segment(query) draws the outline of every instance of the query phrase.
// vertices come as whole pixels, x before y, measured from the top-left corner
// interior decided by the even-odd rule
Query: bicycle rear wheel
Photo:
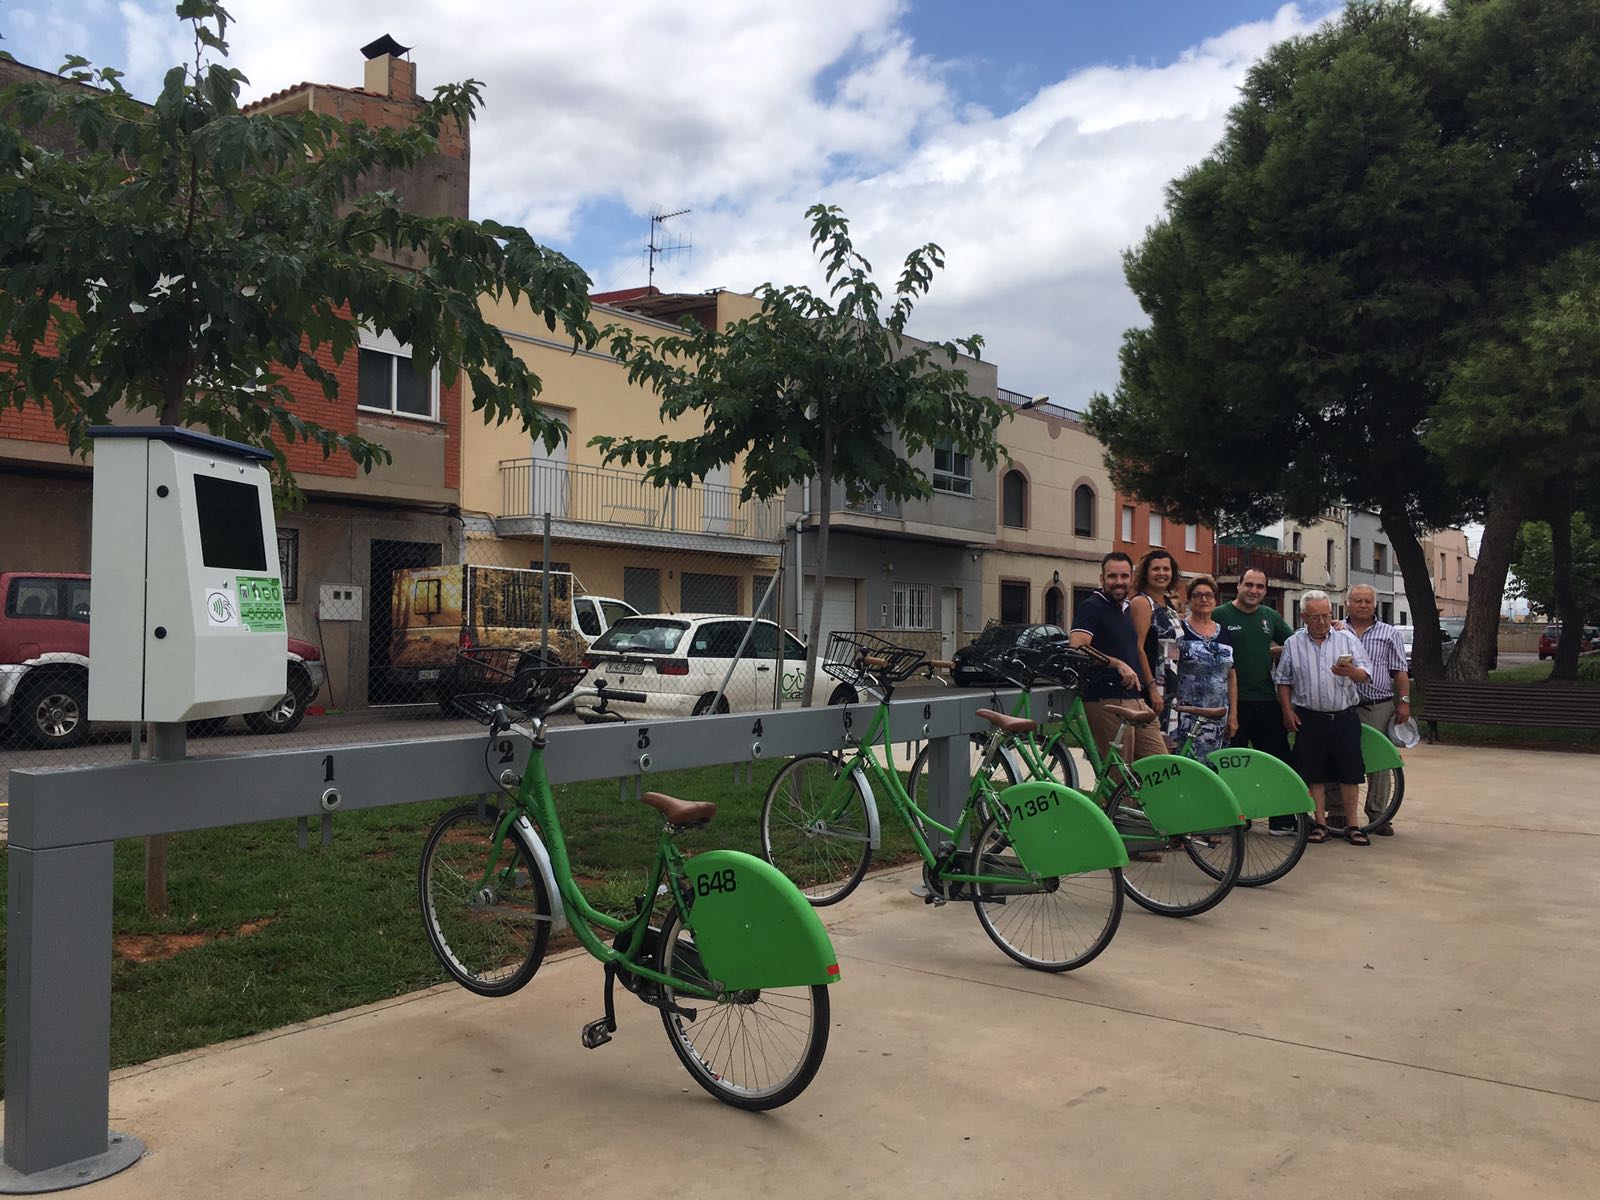
[[[419,867],[418,885],[426,935],[437,957],[457,983],[476,994],[502,997],[518,990],[531,979],[543,959],[553,921],[553,909],[543,879],[514,829],[497,844],[494,837],[501,814],[494,808],[469,804],[450,810],[436,821],[425,843]]]
[[[1082,967],[1100,954],[1116,934],[1123,908],[1121,869],[1115,868],[1033,881],[1025,873],[997,817],[989,818],[975,840],[976,852],[971,856],[972,874],[1017,876],[1015,888],[996,884],[972,884],[973,904],[983,930],[1005,954],[1022,965],[1042,971],[1062,972]]]
[[[1310,814],[1300,813],[1294,815],[1295,826],[1292,834],[1270,832],[1267,819],[1254,819],[1247,822],[1244,832],[1244,859],[1237,881],[1237,886],[1256,887],[1271,883],[1285,876],[1300,860],[1308,843],[1311,820]]]
[[[859,884],[871,859],[871,826],[867,804],[853,773],[845,777],[843,761],[833,755],[817,753],[795,757],[780,770],[769,787],[762,805],[760,831],[762,857],[797,885],[813,906],[827,906],[842,900]]]
[[[1367,775],[1363,798],[1363,814],[1367,821],[1361,828],[1368,832],[1392,821],[1396,815],[1404,798],[1405,784],[1403,767],[1396,766]]]
[[[697,1083],[720,1101],[748,1111],[778,1108],[799,1096],[812,1081],[825,1055],[830,1026],[830,1003],[825,985],[740,990],[715,1000],[677,993],[670,985],[661,988],[662,1020],[675,1053]],[[681,915],[674,905],[663,926],[660,939],[662,972],[686,982],[710,985],[689,932],[683,929]],[[692,1017],[673,1009],[693,1011]]]
[[[1131,860],[1123,875],[1123,885],[1134,902],[1159,915],[1181,917],[1203,914],[1224,899],[1237,880],[1243,860],[1243,827],[1237,827],[1178,836],[1159,842],[1138,840],[1128,846],[1129,854],[1153,855],[1153,861]]]

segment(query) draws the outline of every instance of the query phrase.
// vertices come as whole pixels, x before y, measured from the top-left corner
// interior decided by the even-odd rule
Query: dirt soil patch
[[[273,918],[264,918],[256,921],[247,922],[233,930],[197,933],[115,934],[113,940],[114,957],[141,963],[171,958],[182,952],[208,943],[253,935],[271,923]]]

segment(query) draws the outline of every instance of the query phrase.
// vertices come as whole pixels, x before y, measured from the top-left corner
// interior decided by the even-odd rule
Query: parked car
[[[610,710],[625,718],[695,716],[709,713],[719,685],[729,679],[717,712],[769,710],[773,707],[779,642],[782,638],[781,702],[798,705],[803,683],[806,646],[800,639],[767,620],[757,620],[742,654],[735,658],[752,618],[719,614],[661,614],[624,617],[611,626],[582,657],[588,672],[581,686],[593,686],[598,678],[615,688],[646,693],[647,702],[610,702]],[[814,704],[828,703],[841,685],[819,669],[813,689]],[[595,699],[583,698],[576,707],[581,717],[594,718]]]
[[[80,573],[15,572],[0,574],[0,723],[14,739],[38,747],[69,747],[82,743],[89,734],[88,704],[90,576]],[[288,639],[288,690],[280,702],[265,712],[244,715],[245,723],[256,733],[284,733],[295,728],[326,679],[326,669],[317,646],[293,637]],[[221,729],[228,717],[190,722],[190,733],[205,734]]]
[[[1036,650],[1068,642],[1068,633],[1059,626],[1048,624],[1015,624],[996,626],[986,629],[971,643],[956,650],[952,657],[953,666],[952,677],[957,686],[989,686],[1006,682],[989,674],[983,667],[983,661],[989,654],[1010,649]]]
[[[1541,635],[1538,645],[1538,659],[1553,658],[1560,640],[1562,627],[1559,623],[1548,625]],[[1592,627],[1585,627],[1580,639],[1580,653],[1592,652],[1600,638],[1600,631]]]

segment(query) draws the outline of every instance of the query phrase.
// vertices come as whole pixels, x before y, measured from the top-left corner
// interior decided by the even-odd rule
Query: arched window
[[[1094,491],[1088,484],[1081,484],[1074,490],[1074,534],[1079,537],[1094,537],[1096,516],[1095,511],[1096,499]]]
[[[1011,528],[1026,528],[1028,483],[1022,472],[1012,469],[1005,474],[1002,481],[1003,521],[1004,525]]]

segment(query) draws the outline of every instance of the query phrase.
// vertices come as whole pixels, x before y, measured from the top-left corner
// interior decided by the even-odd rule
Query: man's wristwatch
[[[1400,696],[1396,698],[1398,703],[1410,704],[1410,696]]]

